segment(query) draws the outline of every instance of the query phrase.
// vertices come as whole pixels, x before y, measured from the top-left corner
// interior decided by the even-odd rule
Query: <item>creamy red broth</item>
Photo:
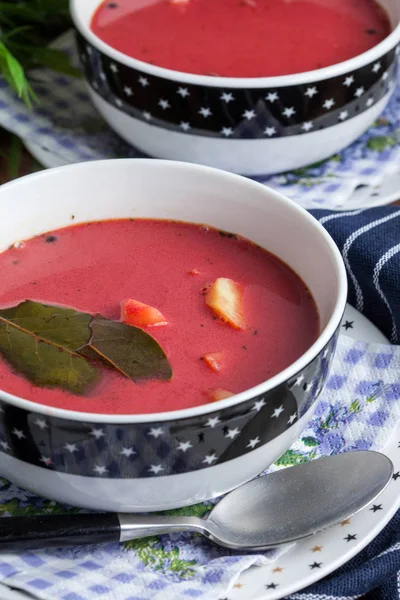
[[[0,307],[6,307],[27,299],[68,306],[116,320],[120,319],[120,302],[130,297],[158,308],[168,320],[168,325],[146,329],[165,350],[173,370],[172,381],[145,381],[136,383],[109,369],[102,370],[101,381],[88,396],[78,396],[58,389],[38,388],[12,370],[4,360],[0,359],[0,389],[42,404],[79,411],[116,414],[158,412],[197,406],[208,402],[207,390],[221,388],[237,393],[258,384],[274,375],[289,365],[309,348],[318,335],[319,321],[315,303],[303,282],[291,269],[273,255],[243,238],[231,237],[214,229],[186,223],[138,219],[106,221],[72,226],[26,241],[18,248],[12,247],[0,255]],[[236,330],[217,319],[206,305],[203,289],[218,277],[230,277],[243,286],[243,307],[247,327],[243,330]],[[211,371],[201,358],[206,352],[223,352],[223,369],[218,373]],[[199,271],[198,275],[189,274],[194,269]]]
[[[105,0],[93,17],[91,26],[94,33],[109,45],[127,55],[148,63],[174,70],[196,74],[230,77],[254,77],[284,75],[317,69],[347,60],[369,49],[384,39],[392,31],[388,17],[382,8],[373,0],[117,0],[113,1]]]

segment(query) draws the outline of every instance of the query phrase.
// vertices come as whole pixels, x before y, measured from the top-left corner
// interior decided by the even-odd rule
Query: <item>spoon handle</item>
[[[108,513],[100,514],[53,515],[20,517],[5,517],[0,519],[0,552],[15,552],[33,549],[77,545],[116,542],[120,541],[121,526],[117,515]]]
[[[21,517],[7,517],[0,519],[0,552],[15,552],[32,549],[78,545],[122,542],[134,539],[157,535],[191,530],[203,533],[202,520],[194,517],[182,517],[102,513],[98,514],[90,513],[88,514],[52,515]]]

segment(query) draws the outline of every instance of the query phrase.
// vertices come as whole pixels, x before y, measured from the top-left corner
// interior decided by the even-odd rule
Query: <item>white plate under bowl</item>
[[[379,498],[377,504],[381,505],[381,510],[373,511],[368,507],[344,523],[297,543],[276,562],[262,567],[254,567],[245,572],[234,585],[225,600],[279,600],[312,584],[331,573],[358,553],[379,534],[400,507],[400,477],[393,480]],[[355,339],[376,343],[390,343],[377,327],[352,307],[347,305],[342,324],[344,333]],[[398,442],[400,438],[400,425],[397,431],[384,449],[384,453],[393,461],[396,472],[400,471],[400,450]],[[10,590],[6,586],[0,585],[0,600],[28,600],[28,596],[18,590]],[[350,542],[346,539],[350,533]]]
[[[400,200],[400,171],[389,174],[380,185],[375,187],[371,186],[361,186],[353,192],[352,196],[347,200],[344,207],[339,207],[338,210],[344,208],[347,210],[362,208],[369,208],[393,203]]]
[[[53,168],[63,166],[69,164],[67,160],[60,156],[55,154],[44,148],[32,140],[22,140],[26,148],[35,159],[43,166],[47,168]]]

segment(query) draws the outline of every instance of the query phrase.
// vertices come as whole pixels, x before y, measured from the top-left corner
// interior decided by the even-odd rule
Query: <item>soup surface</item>
[[[104,0],[92,19],[92,30],[101,39],[114,48],[129,56],[164,68],[196,74],[229,77],[255,77],[284,75],[313,70],[347,60],[373,47],[390,33],[391,27],[386,12],[373,0],[114,0]]]
[[[201,405],[210,401],[210,391],[224,389],[234,394],[258,384],[284,369],[308,349],[318,336],[319,320],[315,304],[305,285],[295,273],[276,257],[245,239],[202,226],[178,222],[136,219],[96,222],[72,226],[17,244],[0,255],[0,308],[13,306],[27,299],[69,307],[115,320],[120,319],[122,301],[130,298],[155,307],[166,317],[167,325],[147,327],[146,331],[162,346],[169,360],[173,374],[171,381],[153,380],[133,381],[110,369],[101,368],[101,379],[87,395],[78,395],[56,388],[38,387],[14,371],[4,359],[0,357],[0,389],[43,404],[80,411],[121,414],[165,411]],[[243,290],[242,303],[245,326],[239,330],[220,320],[206,303],[206,289],[219,277],[230,278],[239,284]],[[221,371],[213,371],[203,358],[207,353],[220,353]]]

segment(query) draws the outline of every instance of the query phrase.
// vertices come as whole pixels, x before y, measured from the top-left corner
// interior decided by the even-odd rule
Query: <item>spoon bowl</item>
[[[385,456],[377,452],[361,451],[327,457],[275,472],[267,476],[256,479],[226,495],[212,510],[204,525],[210,539],[224,546],[235,549],[261,549],[295,541],[312,535],[335,524],[359,511],[369,503],[384,489],[391,479],[393,468],[391,461]]]

